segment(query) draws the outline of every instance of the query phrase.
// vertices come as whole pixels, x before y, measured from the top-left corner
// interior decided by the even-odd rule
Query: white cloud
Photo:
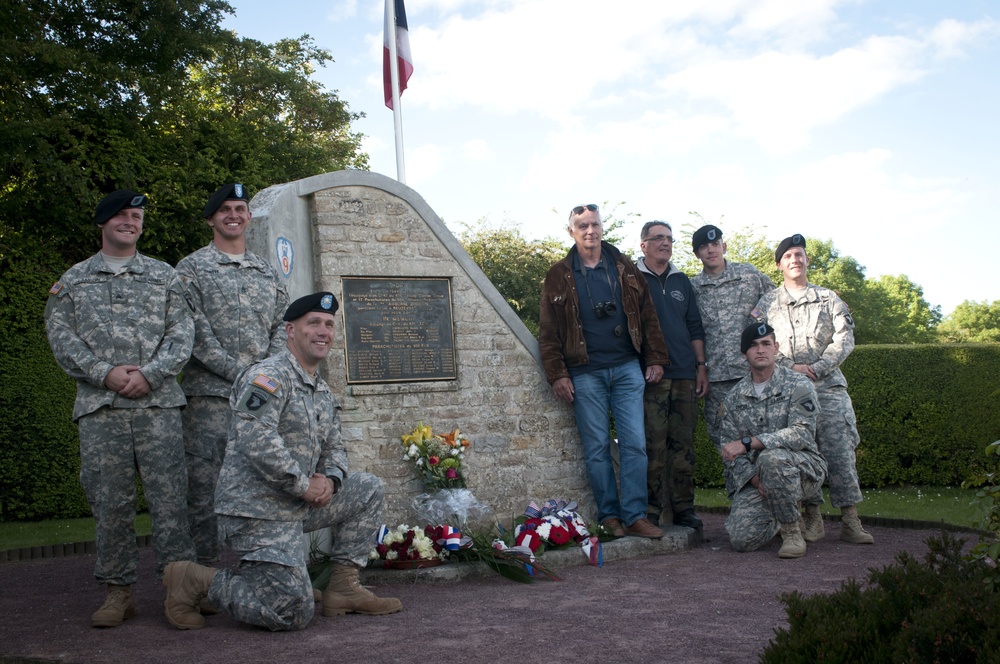
[[[936,48],[938,57],[944,58],[965,56],[965,47],[979,42],[982,39],[996,38],[1000,33],[1000,22],[988,18],[976,22],[965,23],[952,19],[944,20],[935,25],[928,37],[928,41]]]
[[[494,153],[487,141],[483,139],[474,139],[465,142],[463,146],[463,156],[466,160],[476,162],[484,162],[491,161],[494,157]]]
[[[411,149],[405,151],[406,166],[406,174],[407,184],[412,187],[416,187],[426,181],[434,178],[440,172],[446,157],[447,149],[435,144],[427,144]]]

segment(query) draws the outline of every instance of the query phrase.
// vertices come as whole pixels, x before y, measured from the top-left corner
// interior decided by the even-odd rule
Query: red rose
[[[446,471],[446,478],[452,480],[457,478],[458,476],[457,471],[453,468],[448,468]]]
[[[439,457],[435,456],[429,456],[428,461],[429,465],[437,465],[440,461]]]

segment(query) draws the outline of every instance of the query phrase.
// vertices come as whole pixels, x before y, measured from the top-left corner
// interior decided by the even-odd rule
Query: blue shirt
[[[574,255],[573,270],[580,307],[580,321],[582,325],[589,359],[589,364],[568,368],[570,375],[575,376],[601,369],[619,366],[638,358],[628,333],[628,321],[624,311],[621,295],[621,286],[614,262],[607,254],[602,252],[601,262],[593,268],[583,266],[578,253]],[[595,304],[614,303],[615,314],[599,318],[595,312]]]

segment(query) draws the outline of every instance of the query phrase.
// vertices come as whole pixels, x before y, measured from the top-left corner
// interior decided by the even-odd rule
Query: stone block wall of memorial
[[[388,177],[365,172],[341,171],[269,188],[256,196],[251,205],[254,215],[250,236],[251,249],[279,264],[284,251],[286,277],[293,298],[315,290],[330,290],[343,302],[343,277],[448,278],[452,297],[457,379],[407,382],[348,383],[343,315],[339,312],[335,343],[323,373],[342,406],[342,429],[352,468],[381,476],[387,487],[388,524],[403,522],[410,518],[409,505],[425,489],[411,461],[404,461],[400,437],[421,421],[442,434],[458,426],[473,444],[462,466],[469,488],[505,522],[520,513],[528,501],[555,498],[577,500],[588,517],[596,516],[571,407],[555,399],[538,362],[538,343],[420,195]]]

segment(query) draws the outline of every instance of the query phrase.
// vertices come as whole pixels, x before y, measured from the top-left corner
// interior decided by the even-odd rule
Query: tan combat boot
[[[206,625],[199,608],[201,600],[206,597],[211,582],[218,570],[187,561],[168,563],[164,571],[163,584],[167,589],[165,604],[165,614],[168,622],[179,629],[201,629]]]
[[[100,608],[92,614],[92,627],[102,628],[119,626],[126,620],[135,616],[135,610],[131,596],[131,585],[118,585],[108,584],[106,599]]]
[[[398,612],[403,608],[400,600],[393,598],[379,598],[359,584],[359,570],[356,566],[331,563],[331,578],[327,588],[322,595],[322,615],[327,616],[341,616],[351,612],[369,615],[383,615]]]
[[[779,558],[797,558],[806,555],[806,544],[799,527],[798,521],[791,523],[781,524],[780,532],[782,539],[782,544],[778,553]]]
[[[824,523],[819,505],[808,505],[805,507],[804,526],[802,530],[803,539],[807,542],[815,542],[825,538],[825,532]]]
[[[857,513],[856,506],[852,505],[841,508],[842,518],[842,523],[840,539],[847,542],[857,544],[874,544],[874,539],[872,535],[864,530]]]

